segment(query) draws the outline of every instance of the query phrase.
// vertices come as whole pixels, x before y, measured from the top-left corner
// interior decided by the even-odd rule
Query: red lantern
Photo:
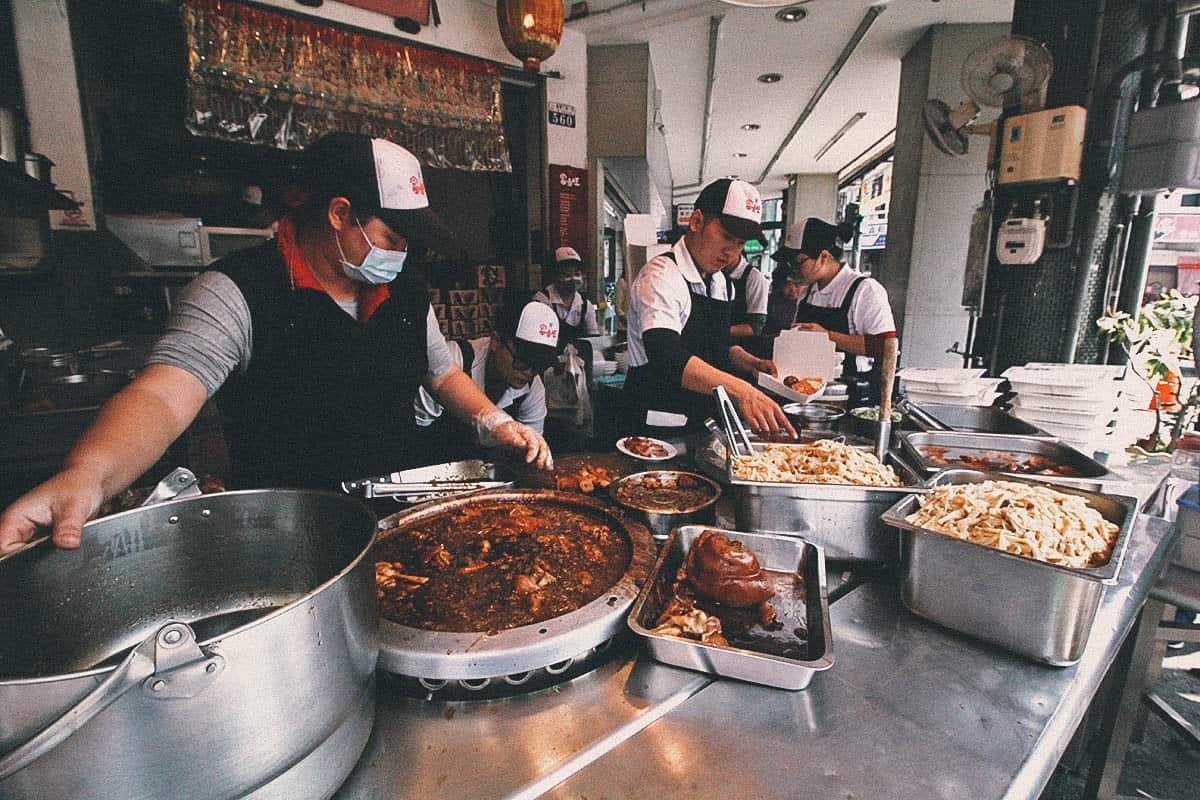
[[[536,72],[540,70],[540,62],[552,56],[561,40],[564,18],[562,0],[497,0],[497,21],[503,41],[509,52],[523,61],[526,69]]]

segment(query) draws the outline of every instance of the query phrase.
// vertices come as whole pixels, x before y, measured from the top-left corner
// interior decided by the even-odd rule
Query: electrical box
[[[1057,181],[1062,180],[1079,181],[1087,114],[1082,106],[1066,106],[1012,117],[1005,120],[998,180],[1000,184],[1012,184]]]
[[[1044,249],[1046,230],[1046,220],[1039,218],[1008,218],[1002,222],[997,231],[996,252],[997,259],[1001,264],[1014,265],[1026,265],[1036,263],[1040,258]]]
[[[1164,190],[1181,188],[1200,189],[1200,101],[1194,99],[1186,101],[1137,111],[1132,117],[1122,172],[1121,191],[1127,193],[1156,193]]]

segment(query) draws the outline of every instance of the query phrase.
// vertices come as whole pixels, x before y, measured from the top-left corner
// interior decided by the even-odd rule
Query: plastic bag
[[[549,370],[542,376],[545,387],[547,410],[553,411],[570,412],[559,415],[569,417],[577,427],[591,426],[593,414],[583,361],[574,345],[568,343],[560,359],[560,365]]]

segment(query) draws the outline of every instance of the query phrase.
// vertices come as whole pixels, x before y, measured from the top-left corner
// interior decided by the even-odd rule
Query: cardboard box
[[[476,285],[480,287],[486,287],[501,288],[507,286],[505,267],[502,265],[477,265],[475,269]]]
[[[451,306],[466,305],[474,305],[478,303],[480,299],[478,290],[449,290],[449,301]]]

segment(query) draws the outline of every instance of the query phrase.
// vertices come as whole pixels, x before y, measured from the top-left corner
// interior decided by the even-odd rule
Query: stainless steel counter
[[[1081,663],[1065,670],[1041,666],[926,623],[902,608],[893,575],[856,587],[831,605],[835,664],[805,691],[796,693],[711,678],[654,663],[635,648],[619,649],[611,661],[567,684],[526,696],[486,702],[424,702],[381,689],[375,732],[355,772],[337,794],[338,800],[433,797],[464,798],[681,798],[778,797],[888,799],[1037,798],[1122,645],[1162,564],[1173,529],[1160,519],[1141,518],[1131,542],[1119,584],[1107,590]]]

